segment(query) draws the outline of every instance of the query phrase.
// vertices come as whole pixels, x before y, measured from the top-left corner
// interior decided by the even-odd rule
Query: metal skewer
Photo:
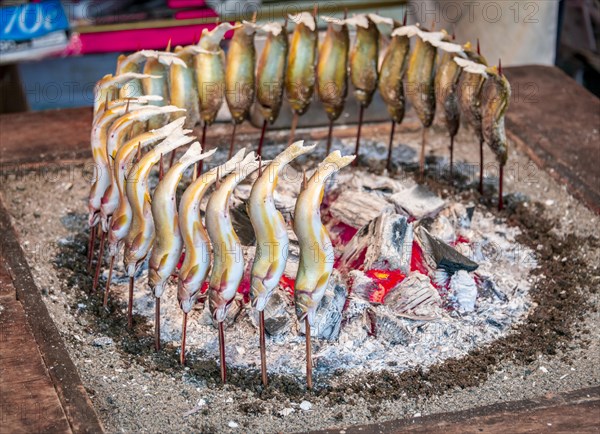
[[[393,119],[391,122],[391,128],[389,144],[388,149],[388,153],[387,157],[386,168],[388,171],[391,170],[391,160],[392,156],[393,144],[395,129],[396,123]]]

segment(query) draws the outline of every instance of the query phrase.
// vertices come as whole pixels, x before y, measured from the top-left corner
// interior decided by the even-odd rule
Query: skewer
[[[134,279],[132,275],[129,279],[129,287],[128,314],[128,328],[132,330],[133,324],[132,315],[133,301]]]
[[[499,193],[498,200],[498,211],[502,211],[503,207],[503,170],[504,166],[501,164],[499,168],[499,184],[498,189]]]
[[[96,233],[98,229],[98,225],[96,226],[90,227],[90,234],[88,247],[87,270],[89,274],[91,271],[92,263],[94,254],[95,246]]]
[[[225,341],[223,321],[218,323],[219,335],[219,343],[220,365],[220,371],[222,383],[224,384],[226,383],[227,375],[225,355]]]
[[[420,175],[421,181],[423,181],[425,176],[425,151],[427,139],[427,136],[428,128],[423,126],[422,129],[422,140],[420,156],[420,161],[419,165],[420,169]]]
[[[97,288],[99,277],[100,270],[102,266],[104,250],[104,247],[106,232],[102,231],[101,233],[100,244],[100,248],[96,266],[95,272],[92,289],[95,291]]]
[[[484,146],[484,142],[483,138],[480,138],[480,164],[479,185],[479,190],[480,194],[483,194],[484,172],[484,152],[483,148]]]
[[[391,170],[391,160],[392,156],[393,144],[395,130],[396,122],[392,119],[391,124],[390,140],[389,142],[388,153],[387,157],[386,168],[388,171]]]
[[[265,133],[267,125],[267,120],[265,119],[262,127],[261,134],[257,151],[257,155],[260,157],[262,157],[262,150]]]
[[[112,278],[114,264],[115,256],[111,255],[110,259],[109,270],[108,278],[106,284],[103,303],[103,307],[107,307],[109,291]]]
[[[295,134],[299,118],[298,112],[294,112],[291,127],[290,134],[287,146],[289,146],[294,142]]]
[[[231,159],[233,155],[234,146],[235,142],[236,131],[237,127],[237,123],[235,122],[234,121],[233,126],[232,133],[230,143],[229,151],[228,155],[228,159]]]
[[[161,347],[160,336],[160,297],[155,297],[155,350],[156,352],[160,351]]]
[[[311,333],[310,324],[307,316],[305,319],[305,330],[306,352],[306,373],[307,389],[312,390],[312,354],[311,337]]]
[[[355,150],[354,154],[358,157],[353,161],[353,166],[358,166],[358,158],[360,145],[361,131],[362,127],[363,119],[364,106],[362,104],[360,105],[359,116],[358,127],[356,141]]]
[[[265,332],[264,315],[264,311],[259,311],[259,336],[260,346],[261,368],[261,373],[262,383],[265,388],[268,384],[267,370],[266,355],[266,347]]]
[[[187,324],[187,313],[184,312],[183,316],[182,333],[181,346],[180,363],[181,365],[185,365],[185,348],[186,344]]]
[[[326,154],[327,155],[329,155],[332,141],[333,121],[334,123],[333,119],[330,119],[329,122],[329,126],[327,139]]]
[[[450,138],[450,163],[449,172],[451,183],[453,180],[453,157],[454,139],[455,135],[451,135]]]
[[[207,149],[205,142],[206,137],[207,123],[205,122],[204,121],[203,126],[201,140],[201,146],[205,149]],[[203,171],[203,160],[202,160],[198,163],[197,170],[197,176],[201,175]]]
[[[163,155],[161,154],[159,162],[159,180],[163,180],[162,179],[164,175],[164,168],[163,159]]]

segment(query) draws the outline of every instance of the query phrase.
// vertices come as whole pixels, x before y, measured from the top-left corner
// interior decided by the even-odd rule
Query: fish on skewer
[[[187,109],[185,115],[181,115],[171,116],[172,121],[177,117],[185,116],[186,119],[185,128],[193,128],[199,121],[200,117],[200,113],[197,82],[194,71],[194,56],[197,49],[195,45],[190,45],[184,47],[176,46],[174,50],[175,55],[185,63],[185,67],[178,63],[172,63],[169,70],[169,89],[170,103],[178,107]]]
[[[117,152],[114,163],[114,181],[118,194],[118,206],[112,216],[108,235],[107,250],[110,257],[110,262],[109,275],[106,284],[104,299],[104,305],[106,308],[113,269],[114,260],[123,244],[123,240],[126,236],[130,226],[132,215],[131,209],[125,193],[125,185],[127,173],[133,162],[135,152],[141,152],[142,149],[165,139],[170,136],[179,136],[190,133],[192,130],[183,130],[184,118],[180,118],[159,129],[148,131],[131,139],[120,147]]]
[[[258,104],[259,111],[264,119],[257,152],[260,158],[262,154],[262,149],[266,128],[268,123],[273,124],[277,118],[281,107],[284,85],[286,62],[288,51],[288,38],[285,24],[271,22],[259,27],[261,31],[267,33],[267,37],[264,48],[258,61],[256,72],[256,84],[257,88],[256,97]]]
[[[116,76],[132,73],[139,74],[145,69],[145,63],[150,59],[162,61],[165,64],[170,64],[174,62],[181,64],[181,61],[168,51],[144,50],[140,50],[128,55],[120,55],[117,60]],[[136,77],[131,80],[119,90],[120,98],[138,97],[144,95],[142,80],[152,77]],[[145,71],[143,75],[148,75]]]
[[[233,127],[228,158],[232,158],[236,131],[236,127],[249,117],[250,110],[254,101],[255,95],[255,78],[256,50],[254,44],[254,38],[256,31],[256,27],[254,23],[243,22],[241,26],[235,29],[229,45],[225,73],[225,96],[228,107],[232,117]]]
[[[195,48],[195,53],[193,61],[195,77],[197,83],[200,111],[200,118],[202,122],[202,146],[206,148],[206,131],[208,126],[212,125],[223,102],[225,83],[225,55],[220,46],[221,41],[227,32],[237,27],[228,22],[223,22],[210,31],[205,28],[202,33],[200,41]],[[202,173],[202,161],[200,161],[198,168],[198,174]]]
[[[232,224],[229,210],[231,194],[236,186],[244,179],[259,168],[259,161],[253,160],[241,167],[225,178],[211,196],[207,204],[205,220],[207,230],[214,254],[213,264],[209,284],[209,306],[211,314],[218,324],[219,332],[219,341],[221,368],[221,378],[224,384],[226,380],[225,345],[223,323],[226,317],[229,304],[233,301],[243,276],[245,266],[241,244]],[[254,152],[248,155],[254,156]]]
[[[422,125],[422,140],[420,156],[420,174],[423,178],[425,167],[425,150],[427,133],[428,129],[433,123],[435,112],[435,89],[434,85],[435,75],[435,65],[437,50],[435,46],[430,42],[439,39],[439,33],[430,32],[415,26],[405,26],[399,29],[398,33],[411,37],[417,36],[415,45],[410,55],[406,78],[407,94],[408,98],[416,112]]]
[[[324,195],[325,182],[335,173],[352,162],[357,156],[341,156],[340,151],[335,151],[330,154],[320,163],[315,172],[304,186],[297,199],[294,215],[294,231],[297,235],[300,248],[300,259],[295,282],[294,298],[298,320],[305,321],[307,358],[307,388],[312,389],[312,364],[310,334],[310,328],[314,323],[316,311],[327,287],[334,266],[334,253],[330,238],[321,220],[320,206]]]
[[[455,61],[463,69],[459,82],[459,103],[462,115],[474,130],[479,140],[480,146],[480,166],[479,189],[480,193],[483,194],[484,163],[483,158],[483,150],[484,138],[482,128],[482,115],[481,102],[483,85],[487,75],[484,70],[488,67],[486,59],[477,51],[472,51],[470,43],[466,43],[464,52],[471,63],[465,63],[468,61],[455,56]]]
[[[97,82],[94,88],[94,102],[93,117],[95,121],[97,117],[104,109],[105,111],[108,102],[118,99],[119,87],[122,86],[132,80],[148,78],[154,78],[146,74],[134,73],[122,73],[124,74],[117,75],[107,74]]]
[[[296,22],[296,26],[292,35],[287,62],[287,66],[285,76],[285,87],[287,96],[293,112],[293,118],[288,145],[293,143],[299,116],[303,115],[309,107],[314,90],[316,76],[315,65],[318,42],[318,33],[315,20],[316,10],[315,13],[302,12],[289,18]]]
[[[360,140],[364,109],[370,105],[373,94],[377,87],[378,77],[379,41],[380,34],[376,24],[370,17],[370,15],[355,15],[353,18],[346,19],[346,23],[356,26],[356,41],[351,51],[349,61],[351,81],[354,87],[354,95],[360,106],[355,151],[357,157],[354,161],[354,165],[357,165],[360,145]]]
[[[502,72],[501,62],[497,67],[491,67],[486,70],[488,77],[485,82],[482,94],[482,129],[484,138],[486,142],[495,154],[499,165],[498,210],[502,210],[503,206],[503,172],[508,156],[508,146],[505,129],[504,117],[509,105],[511,93],[511,88],[510,84]]]
[[[171,167],[157,186],[154,192],[151,205],[152,215],[155,227],[155,238],[149,262],[148,283],[154,295],[156,304],[155,325],[155,350],[160,350],[160,299],[164,292],[168,279],[175,270],[181,256],[183,245],[182,237],[179,228],[178,214],[176,200],[176,191],[186,169],[200,160],[210,157],[216,152],[216,148],[208,152],[202,153],[202,148],[199,142],[194,142],[182,157]]]
[[[190,143],[195,138],[184,135],[171,135],[166,139],[144,155],[130,170],[127,176],[126,189],[127,200],[131,207],[131,221],[130,228],[124,241],[125,245],[124,263],[129,279],[129,292],[128,325],[132,328],[132,312],[134,279],[136,272],[146,257],[151,248],[154,241],[155,231],[151,208],[151,200],[148,181],[152,167],[162,160],[162,156],[181,146]]]
[[[255,160],[255,155],[248,155],[244,161],[245,149],[241,149],[234,157],[223,164],[204,173],[188,186],[181,198],[179,205],[179,225],[185,251],[184,259],[178,274],[178,301],[183,313],[183,319],[180,360],[181,364],[185,364],[185,349],[187,322],[187,317],[196,303],[200,300],[204,303],[205,295],[201,293],[202,286],[208,274],[211,263],[211,248],[209,236],[202,221],[200,206],[202,200],[209,188],[223,176],[227,175],[234,170]]]
[[[257,248],[251,273],[251,286],[250,295],[253,306],[259,311],[262,383],[267,386],[266,363],[266,349],[264,343],[264,310],[270,297],[278,285],[284,271],[288,252],[289,241],[287,233],[287,228],[282,214],[276,209],[273,196],[280,175],[287,165],[296,158],[313,150],[317,145],[304,146],[303,140],[294,143],[274,158],[270,164],[264,169],[253,185],[248,202],[248,212],[256,237]]]
[[[101,218],[103,230],[108,233],[109,227],[109,220],[119,204],[119,193],[114,176],[116,156],[118,151],[127,138],[131,139],[128,135],[134,123],[138,122],[142,123],[167,114],[185,111],[175,106],[145,106],[129,112],[114,121],[108,132],[108,138],[106,148],[109,164],[112,168],[108,172],[110,183],[102,198],[101,207]]]
[[[398,33],[399,26],[392,31],[391,40],[385,54],[380,68],[378,85],[379,91],[386,105],[392,121],[392,126],[386,166],[388,170],[391,168],[391,159],[395,125],[402,122],[405,114],[405,98],[403,80],[407,67],[407,62],[410,49],[410,43],[409,36]],[[404,19],[403,26],[406,26],[406,13]]]
[[[436,102],[443,110],[446,128],[450,137],[450,166],[449,171],[451,179],[453,174],[453,161],[454,139],[459,129],[460,123],[460,109],[457,90],[461,73],[461,69],[457,63],[452,59],[457,56],[465,56],[463,49],[459,44],[450,43],[449,37],[444,37],[439,43],[435,44],[437,48],[443,51],[437,70],[435,78],[435,90]]]

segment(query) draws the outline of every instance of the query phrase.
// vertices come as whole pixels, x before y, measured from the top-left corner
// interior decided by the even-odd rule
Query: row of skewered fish
[[[432,125],[437,106],[441,106],[450,140],[450,171],[452,171],[454,139],[459,129],[461,115],[474,130],[480,142],[480,191],[483,191],[483,147],[486,142],[495,154],[502,170],[507,158],[507,143],[504,128],[504,117],[510,98],[510,86],[500,67],[489,67],[485,57],[468,43],[461,47],[446,31],[433,32],[421,27],[398,22],[375,14],[358,15],[342,19],[322,17],[329,25],[320,46],[315,12],[303,12],[291,17],[296,24],[292,36],[288,38],[287,23],[270,22],[262,25],[246,22],[236,24],[222,23],[210,31],[205,30],[197,44],[162,52],[143,50],[119,59],[116,76],[108,76],[101,80],[96,102],[96,112],[105,98],[114,98],[117,94],[108,90],[116,84],[128,83],[119,90],[120,98],[147,95],[162,96],[161,100],[152,102],[157,105],[169,104],[186,109],[186,128],[202,122],[204,143],[206,128],[214,122],[225,99],[233,121],[230,156],[233,151],[236,126],[256,113],[263,119],[262,132],[257,152],[261,154],[265,128],[277,119],[285,92],[294,114],[289,143],[293,141],[298,118],[307,111],[315,93],[323,105],[330,122],[327,148],[329,152],[333,123],[343,111],[348,90],[348,77],[354,88],[354,96],[360,104],[359,121],[355,152],[358,156],[363,112],[371,103],[374,94],[377,89],[387,106],[392,122],[388,160],[389,168],[395,125],[403,121],[407,97],[424,127],[420,163],[423,175],[427,129]],[[265,45],[257,61],[254,37],[257,32],[267,33]],[[233,29],[233,34],[226,57],[220,46],[223,36]],[[380,42],[382,33],[389,41],[384,53],[380,53]],[[351,48],[348,26],[356,28],[356,39]],[[411,50],[411,37],[415,40]]]
[[[348,74],[353,84],[361,115],[378,87],[392,117],[392,138],[395,124],[403,120],[405,108],[405,91],[426,130],[433,122],[436,103],[442,106],[452,144],[462,114],[474,128],[483,147],[484,140],[494,150],[502,167],[506,161],[507,151],[503,120],[511,89],[500,68],[488,68],[482,56],[470,47],[452,43],[446,32],[431,32],[372,14],[337,20],[329,19],[324,40],[319,48],[315,16],[305,12],[295,17],[296,27],[289,43],[285,24],[224,23],[203,34],[198,44],[161,51],[144,50],[119,58],[116,75],[107,75],[97,83],[91,144],[98,174],[89,195],[90,267],[97,224],[101,227],[100,251],[93,284],[97,286],[105,243],[110,257],[109,275],[105,292],[106,305],[116,255],[124,248],[124,263],[130,280],[128,319],[131,327],[134,275],[149,254],[149,285],[156,299],[156,347],[160,347],[160,298],[184,251],[185,257],[177,274],[179,303],[184,315],[181,358],[184,362],[187,316],[194,304],[208,297],[210,309],[219,327],[222,377],[225,381],[223,320],[244,273],[243,254],[229,217],[229,198],[237,183],[259,170],[247,207],[257,240],[257,252],[251,272],[251,297],[259,315],[263,384],[267,384],[263,310],[284,271],[287,243],[286,224],[272,201],[278,175],[289,162],[314,148],[292,140],[299,116],[307,111],[315,89],[330,119],[327,156],[310,179],[305,181],[296,206],[294,226],[301,247],[300,264],[294,289],[298,318],[307,322],[307,381],[310,388],[310,323],[333,268],[331,244],[320,219],[319,207],[326,178],[356,159],[329,152],[333,122],[341,115],[346,97]],[[206,127],[213,123],[225,98],[234,124],[228,162],[203,173],[201,163],[215,152],[204,152]],[[285,89],[295,115],[288,147],[271,162],[262,162],[260,155],[265,128],[277,118]],[[249,118],[254,103],[264,119],[258,154],[233,153],[236,125]],[[176,190],[187,168],[194,165],[195,178],[176,205]],[[390,26],[390,42],[379,67],[379,26]],[[256,68],[255,31],[267,32],[268,36]],[[160,164],[160,181],[152,195],[148,182],[154,165]],[[201,121],[203,126],[202,143],[195,142],[188,129]],[[227,31],[234,30],[227,57],[219,46],[222,39]],[[203,224],[199,204],[214,184]],[[356,42],[350,51],[348,25],[357,28]],[[178,148],[189,145],[187,152],[176,163],[173,157]],[[172,154],[169,170],[164,174],[163,155]],[[207,294],[200,289],[210,274]],[[361,143],[359,123],[356,151]],[[417,38],[412,51],[409,44],[412,37]],[[437,63],[437,50],[445,52]],[[457,92],[462,83],[467,91]]]

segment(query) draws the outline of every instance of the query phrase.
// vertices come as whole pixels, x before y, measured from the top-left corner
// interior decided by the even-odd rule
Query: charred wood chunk
[[[292,320],[294,316],[291,297],[285,292],[277,289],[270,298],[264,310],[265,320],[265,332],[272,337],[276,337],[284,335],[290,332],[292,327]],[[253,324],[257,329],[259,326],[259,312],[255,309],[251,309],[251,319]]]
[[[246,204],[243,203],[231,209],[231,218],[233,227],[239,238],[240,242],[243,246],[252,246],[256,241],[255,234],[246,208]]]
[[[414,272],[388,293],[384,300],[384,305],[396,314],[410,319],[419,320],[432,320],[441,317],[442,313],[441,303],[441,299],[437,291],[433,286],[428,277],[418,272]]]
[[[425,217],[433,217],[439,213],[445,206],[445,201],[439,197],[425,186],[418,184],[397,193],[390,197],[391,202],[396,206],[398,212],[406,212],[417,219],[421,219]]]
[[[330,210],[332,217],[355,228],[361,228],[380,215],[385,208],[390,206],[389,202],[385,199],[377,194],[365,192],[357,191],[344,190],[340,195],[330,206]]]
[[[428,261],[433,268],[441,268],[452,274],[460,270],[464,270],[470,272],[474,271],[478,268],[478,264],[468,258],[441,240],[433,236],[423,227],[419,227],[417,233],[417,238],[425,254]]]
[[[410,339],[410,333],[403,320],[393,313],[391,310],[384,306],[375,306],[366,310],[365,321],[365,325],[369,333],[381,340],[386,342],[390,345],[405,345],[409,343]]]
[[[464,270],[460,270],[450,278],[450,283],[451,297],[453,298],[457,305],[459,312],[464,313],[475,311],[475,305],[477,297],[477,287],[473,277]]]

